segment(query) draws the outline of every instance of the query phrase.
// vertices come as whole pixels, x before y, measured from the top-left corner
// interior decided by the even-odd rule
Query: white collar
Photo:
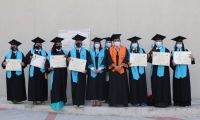
[[[16,51],[11,51],[16,54],[18,52]]]
[[[59,52],[63,49],[56,49],[57,52]]]
[[[40,53],[41,49],[37,50],[39,49],[37,49],[34,50],[38,52],[39,51]]]

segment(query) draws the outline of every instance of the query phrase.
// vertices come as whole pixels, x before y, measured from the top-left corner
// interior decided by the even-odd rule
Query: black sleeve
[[[45,70],[47,73],[52,72],[48,70],[50,67],[50,62],[47,58],[46,60],[45,65]],[[47,55],[48,57],[48,54]]]
[[[87,51],[89,50],[86,51],[87,57],[86,68],[85,68],[88,72],[89,70],[89,66],[92,60],[91,59],[90,53]]]
[[[71,52],[69,50],[68,57],[71,57]]]
[[[153,49],[148,53],[149,55],[149,57],[147,61],[150,63],[152,63],[152,59]]]
[[[170,67],[174,70],[176,66],[173,66],[173,55],[171,51],[170,63]]]
[[[123,61],[123,63],[128,64],[129,60],[128,50],[126,48],[126,53],[125,57]]]
[[[33,56],[31,52],[32,51],[29,51],[26,56],[25,58],[26,62],[26,64],[30,64],[31,60],[30,57]]]
[[[27,66],[26,59],[24,55],[25,54],[22,54],[23,58],[22,56],[22,61],[24,64],[23,68],[25,68]]]
[[[142,49],[144,54],[146,53],[144,49]]]
[[[6,60],[6,57],[5,57],[1,65],[2,65],[2,68],[5,69],[5,65],[4,67],[3,64]]]
[[[107,56],[107,63],[108,67],[112,65],[113,63],[110,53],[110,48],[107,53],[108,53]]]

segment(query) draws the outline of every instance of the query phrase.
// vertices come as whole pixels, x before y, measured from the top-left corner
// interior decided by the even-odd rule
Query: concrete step
[[[78,115],[88,115],[116,116],[136,116],[134,117],[140,116],[147,117],[151,117],[158,116],[156,117],[163,116],[188,116],[200,116],[200,100],[195,100],[190,107],[176,107],[172,106],[167,108],[158,108],[149,106],[143,107],[134,107],[130,105],[129,107],[110,107],[106,104],[102,104],[104,105],[100,107],[92,107],[90,104],[90,102],[86,101],[86,105],[82,108],[75,108],[75,107],[71,105],[71,101],[70,100],[62,110],[57,112],[58,113]],[[29,102],[26,101],[20,104],[13,104],[7,101],[6,98],[7,97],[0,97],[0,109],[5,109],[24,110],[32,111],[51,112],[55,112],[57,111],[53,111],[49,105],[49,102],[44,103],[46,104],[40,105],[33,105]]]

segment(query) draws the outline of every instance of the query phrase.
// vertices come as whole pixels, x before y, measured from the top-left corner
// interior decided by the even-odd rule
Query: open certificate
[[[69,68],[68,66],[69,70],[75,71],[82,72],[86,71],[85,70],[86,64],[86,60],[74,58],[71,58],[70,62],[69,63]]]
[[[62,68],[67,67],[66,63],[66,59],[65,55],[52,55],[50,59],[50,67],[57,68]]]
[[[152,64],[155,65],[160,65],[169,66],[170,64],[170,53],[158,52],[153,52],[153,56],[152,60],[153,58]]]
[[[44,68],[46,60],[46,57],[35,54],[34,54],[30,64],[31,65],[35,67],[42,68]]]
[[[191,64],[191,57],[190,59],[191,52],[187,51],[176,51],[175,53],[174,51],[173,59],[176,64]]]
[[[129,66],[147,66],[147,54],[131,53],[130,56],[130,61],[131,65]]]
[[[21,67],[22,60],[16,59],[6,59],[7,64],[6,65],[6,71],[21,71],[22,69],[22,65]]]

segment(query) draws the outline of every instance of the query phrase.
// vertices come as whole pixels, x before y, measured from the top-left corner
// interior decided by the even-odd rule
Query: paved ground
[[[73,107],[70,102],[64,107],[64,109],[58,112],[53,111],[50,107],[48,102],[47,102],[43,105],[33,105],[29,102],[25,101],[24,103],[20,104],[13,104],[7,101],[5,97],[0,97],[0,120],[200,120],[200,100],[194,100],[191,107],[174,107],[172,106],[168,108],[162,108],[148,107],[150,106],[144,107],[134,107],[130,106],[126,108],[120,107],[118,108],[114,107],[110,107],[109,108],[107,104],[105,104],[101,107],[92,107],[88,101],[87,100],[86,105],[84,108],[80,108],[78,109]]]
[[[124,117],[114,116],[99,116],[81,115],[73,115],[57,113],[47,112],[36,112],[30,111],[16,110],[2,109],[1,107],[0,112],[0,120],[200,120],[200,116],[180,117],[128,117],[122,116]]]

